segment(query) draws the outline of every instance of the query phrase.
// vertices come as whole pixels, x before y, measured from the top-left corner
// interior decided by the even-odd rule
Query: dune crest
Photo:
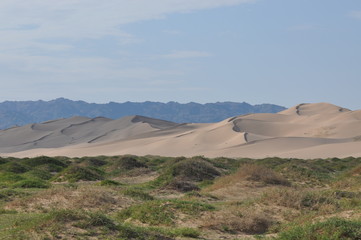
[[[361,156],[361,111],[353,111],[327,103],[315,103],[313,104],[300,104],[276,114],[250,114],[233,117],[217,123],[207,124],[181,124],[140,116],[130,116],[115,120],[100,117],[94,118],[75,117],[67,119],[62,119],[8,129],[0,131],[0,155],[23,157],[27,156],[48,155],[81,156],[134,154],[139,155],[189,156],[200,155],[211,157],[223,156],[228,157],[248,157],[261,158],[271,156],[306,158]]]

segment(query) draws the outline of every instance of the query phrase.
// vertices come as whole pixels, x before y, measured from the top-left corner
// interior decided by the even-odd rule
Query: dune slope
[[[0,155],[23,157],[27,156],[46,155],[83,156],[132,154],[141,155],[186,156],[203,155],[210,157],[224,156],[229,157],[248,157],[261,158],[271,156],[306,158],[361,156],[361,111],[353,111],[327,103],[317,103],[313,104],[301,104],[276,114],[251,114],[238,116],[213,124],[178,124],[166,121],[139,116],[130,116],[115,120],[100,117],[94,119],[79,117],[58,120],[8,129],[0,131]]]

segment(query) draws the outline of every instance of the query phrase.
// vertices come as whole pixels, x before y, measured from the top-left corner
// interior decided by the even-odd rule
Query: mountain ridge
[[[180,123],[192,122],[197,123],[206,123],[217,122],[229,117],[250,113],[274,113],[287,109],[284,107],[272,104],[260,104],[252,105],[245,102],[240,103],[234,102],[221,102],[200,104],[195,102],[185,103],[169,102],[165,103],[148,101],[144,102],[130,102],[118,103],[114,102],[104,103],[90,103],[83,101],[75,101],[63,98],[58,98],[53,100],[47,101],[40,100],[36,101],[7,101],[0,103],[0,129],[4,129],[15,126],[21,126],[32,123],[38,123],[51,120],[76,116],[91,117],[89,118],[102,117],[117,119],[126,116],[138,115]]]

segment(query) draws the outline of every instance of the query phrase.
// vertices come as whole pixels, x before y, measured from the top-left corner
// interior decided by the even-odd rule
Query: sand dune
[[[188,156],[201,155],[212,157],[224,156],[229,157],[246,157],[261,158],[271,156],[307,158],[361,156],[361,111],[353,111],[327,103],[317,103],[313,104],[301,104],[276,114],[251,114],[234,117],[214,124],[180,124],[139,116],[131,116],[115,120],[100,117],[94,119],[79,117],[58,120],[18,127],[0,131],[0,153],[4,156],[16,156],[21,157],[43,155],[62,155],[69,156],[133,154],[140,155]]]

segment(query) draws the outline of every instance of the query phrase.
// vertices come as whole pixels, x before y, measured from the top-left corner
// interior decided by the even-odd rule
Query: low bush
[[[14,184],[13,185],[14,188],[49,188],[50,186],[51,185],[42,180],[38,179],[27,179],[18,182]]]
[[[285,231],[280,233],[278,237],[274,238],[277,240],[339,240],[344,239],[353,240],[357,240],[361,239],[361,221],[356,221],[346,220],[337,218],[333,218],[323,222],[312,223],[301,226],[296,226],[289,229]]]
[[[207,180],[212,180],[221,174],[211,163],[202,158],[193,157],[189,159],[183,158],[175,159],[169,163],[167,165],[162,171],[160,175],[156,180],[152,181],[149,185],[153,187],[162,187],[166,186],[173,187],[177,188],[177,182],[189,185],[193,182],[199,182]],[[183,186],[178,186],[182,192],[186,189],[182,190]],[[188,188],[186,185],[184,188]]]
[[[14,199],[15,198],[20,197],[24,197],[29,195],[29,194],[23,191],[21,191],[13,189],[2,189],[4,190],[0,190],[0,200],[3,201],[10,201]]]
[[[67,181],[71,182],[86,181],[91,181],[102,180],[103,176],[100,174],[99,170],[83,167],[77,166],[70,166],[64,170],[54,177],[54,181],[58,181],[60,182]]]
[[[13,161],[6,163],[1,166],[1,171],[3,172],[7,172],[14,173],[18,174],[27,172],[30,168],[19,163],[14,161]]]
[[[175,224],[175,220],[177,217],[177,213],[180,213],[190,215],[196,215],[204,211],[212,210],[215,208],[211,205],[190,201],[168,200],[153,200],[155,201],[150,201],[140,204],[132,206],[119,212],[117,216],[119,220],[124,220],[128,219],[139,220],[140,222],[152,225],[165,225],[170,226]]]
[[[124,195],[137,199],[149,201],[150,200],[154,200],[154,197],[143,191],[139,189],[128,188],[120,192]]]
[[[339,203],[338,203],[334,192],[330,191],[308,191],[299,189],[287,188],[281,188],[279,189],[273,189],[266,192],[262,197],[261,201],[266,204],[274,204],[280,206],[291,208],[299,210],[310,210],[315,211],[322,210],[328,212],[333,212],[339,208]]]
[[[233,185],[241,181],[250,181],[261,182],[265,184],[280,185],[285,186],[289,186],[292,184],[282,176],[271,169],[259,165],[251,164],[245,164],[240,166],[240,167],[235,173],[221,177],[215,180],[213,185],[209,186],[209,190],[215,190],[223,188],[228,186]]]
[[[216,230],[233,234],[241,233],[252,234],[263,234],[267,232],[271,226],[273,226],[275,223],[274,219],[266,212],[258,211],[255,209],[244,209],[240,210],[229,211],[221,212],[223,211],[216,212],[204,219],[203,222],[202,227],[205,228]]]
[[[45,156],[42,156],[38,157],[25,159],[21,162],[24,164],[31,167],[35,167],[43,165],[53,165],[58,166],[64,168],[68,165],[64,162],[54,158]]]
[[[52,178],[52,174],[49,171],[37,169],[32,169],[34,170],[31,170],[23,174],[24,177],[31,178],[35,178],[44,180],[48,180]]]
[[[139,161],[138,161],[137,157],[133,156],[122,156],[111,160],[104,168],[106,172],[113,176],[119,175],[126,174],[129,172],[138,168],[147,168],[147,165]]]
[[[124,185],[119,182],[112,180],[105,179],[107,180],[103,180],[99,182],[99,185],[102,186],[119,186]]]

